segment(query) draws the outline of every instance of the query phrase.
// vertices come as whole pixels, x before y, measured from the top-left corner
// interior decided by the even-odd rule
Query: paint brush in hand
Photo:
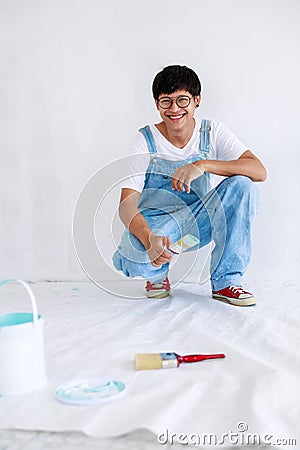
[[[188,355],[184,356],[179,355],[173,352],[166,352],[168,353],[146,354],[135,354],[135,364],[136,370],[146,370],[166,368],[171,368],[178,367],[182,362],[186,363],[190,363],[210,359],[220,358],[224,358],[226,356],[223,354],[209,354],[205,355],[201,354]]]

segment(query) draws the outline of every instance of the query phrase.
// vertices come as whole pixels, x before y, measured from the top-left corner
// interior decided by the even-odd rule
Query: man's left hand
[[[204,161],[201,160],[190,164],[184,165],[178,168],[174,173],[171,179],[172,190],[183,191],[190,193],[190,185],[193,180],[203,175],[204,173],[204,169],[203,165]]]

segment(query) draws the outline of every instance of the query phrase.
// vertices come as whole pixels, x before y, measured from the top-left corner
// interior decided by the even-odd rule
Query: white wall
[[[0,212],[1,248],[1,277],[16,276],[31,280],[77,280],[86,278],[76,259],[71,236],[72,216],[76,198],[87,179],[98,169],[124,154],[126,146],[140,126],[158,119],[151,97],[151,85],[154,75],[164,66],[170,64],[185,64],[197,71],[203,83],[203,101],[198,115],[223,121],[259,156],[268,168],[268,181],[260,186],[262,200],[260,213],[254,227],[254,253],[248,275],[258,279],[295,280],[299,271],[299,169],[299,41],[300,5],[297,0],[188,0],[116,1],[52,0],[0,1],[0,82],[1,208]]]

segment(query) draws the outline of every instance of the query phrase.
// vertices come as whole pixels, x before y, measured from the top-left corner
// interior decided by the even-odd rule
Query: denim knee
[[[236,189],[236,188],[247,191],[252,189],[254,185],[254,183],[249,177],[242,175],[236,175],[229,177],[223,181],[227,181],[228,184]]]
[[[254,213],[256,213],[258,209],[259,205],[259,195],[258,190],[256,185],[249,177],[242,175],[235,175],[225,179],[226,189],[232,192],[239,201],[243,198],[249,198]]]

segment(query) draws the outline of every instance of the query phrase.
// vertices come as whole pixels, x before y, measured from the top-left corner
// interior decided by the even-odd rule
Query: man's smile
[[[187,113],[183,113],[179,114],[167,114],[167,117],[173,121],[178,121],[183,118],[186,114]]]

